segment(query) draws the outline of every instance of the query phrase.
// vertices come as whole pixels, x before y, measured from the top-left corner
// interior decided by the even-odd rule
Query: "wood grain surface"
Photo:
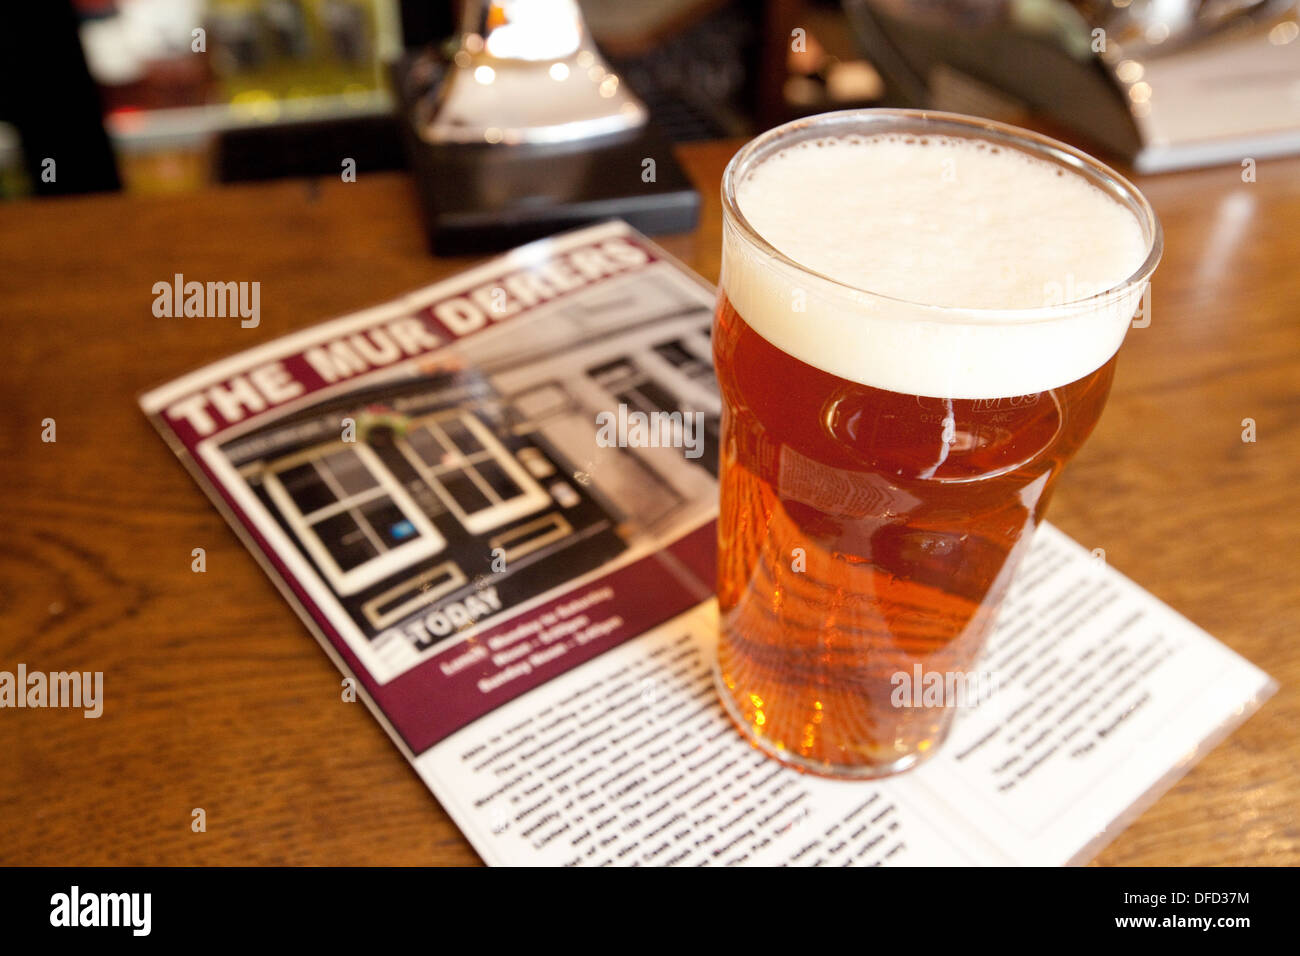
[[[140,391],[217,358],[402,293],[464,267],[468,260],[435,260],[426,255],[411,184],[403,174],[362,174],[357,183],[294,181],[220,188],[174,199],[107,196],[0,205],[0,312],[7,354],[0,389],[0,669],[103,670],[107,706],[98,721],[71,710],[0,710],[0,864],[472,864],[478,858],[364,707],[340,701],[340,675],[136,407]],[[1112,396],[1100,426],[1061,481],[1049,515],[1063,530],[1281,681],[1279,694],[1099,853],[1097,864],[1299,864],[1300,646],[1300,425],[1300,159],[1259,162],[1256,182],[1244,183],[1238,166],[1141,179],[1164,224],[1168,248],[1154,285],[1151,326],[1129,333]],[[260,280],[262,324],[246,331],[230,319],[155,319],[152,285],[177,273],[202,280]],[[717,278],[720,244],[719,176],[737,143],[685,146],[679,154],[705,197],[698,231],[661,240],[666,247],[711,280]],[[191,572],[191,549],[207,551],[207,573]],[[192,809],[206,810],[207,832],[191,832]],[[40,441],[45,418],[56,420],[57,442]],[[1241,441],[1246,418],[1256,421],[1258,441]]]

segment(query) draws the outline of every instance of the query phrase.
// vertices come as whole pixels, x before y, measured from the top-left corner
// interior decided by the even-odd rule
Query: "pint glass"
[[[715,677],[724,706],[745,737],[764,751],[801,769],[837,777],[871,777],[905,770],[933,751],[947,733],[958,700],[923,707],[898,688],[922,675],[937,675],[942,687],[969,686],[983,641],[1063,468],[1096,424],[1111,384],[1115,355],[1140,305],[1163,248],[1159,224],[1144,197],[1117,173],[1067,145],[1004,124],[934,112],[863,110],[815,116],[771,130],[742,148],[724,173],[722,277],[713,333],[715,363],[723,399],[718,582],[720,629]]]

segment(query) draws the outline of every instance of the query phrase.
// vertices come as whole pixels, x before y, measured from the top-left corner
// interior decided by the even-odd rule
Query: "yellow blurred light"
[[[268,91],[259,89],[242,91],[231,98],[231,107],[238,115],[245,116],[257,121],[266,122],[273,122],[280,116],[281,108],[278,99]]]
[[[363,84],[357,83],[347,83],[342,91],[342,95],[345,101],[352,105],[361,105],[368,101],[372,93],[371,89]]]
[[[485,65],[481,65],[474,69],[474,77],[477,82],[483,85],[489,85],[493,83],[495,78],[495,71],[492,67]]]

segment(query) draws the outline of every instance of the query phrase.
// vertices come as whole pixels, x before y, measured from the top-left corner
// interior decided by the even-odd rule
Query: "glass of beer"
[[[1119,174],[1068,145],[1005,124],[938,112],[859,109],[802,119],[769,131],[743,147],[724,172],[722,273],[712,341],[723,402],[718,580],[720,631],[715,676],[724,706],[743,734],[763,751],[803,770],[835,777],[874,777],[905,770],[933,752],[946,736],[963,687],[970,689],[982,643],[1061,472],[1098,421],[1111,384],[1117,350],[1140,308],[1162,250],[1161,228],[1147,200]],[[938,704],[917,705],[916,680],[944,689]]]

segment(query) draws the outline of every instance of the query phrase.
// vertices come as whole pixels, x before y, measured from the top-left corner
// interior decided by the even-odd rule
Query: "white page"
[[[1109,841],[1132,808],[1143,806],[1176,780],[1209,741],[1218,741],[1274,690],[1269,677],[1052,527],[1044,524],[1003,608],[982,660],[998,680],[998,693],[962,715],[938,755],[912,772],[878,781],[834,781],[800,773],[759,754],[733,728],[717,699],[709,669],[717,621],[715,602],[705,604],[517,699],[435,746],[416,760],[417,768],[487,861],[501,864],[904,864],[1066,864]],[[1015,776],[1068,732],[1069,740],[1022,778]],[[1078,704],[1070,720],[1052,719]],[[1012,768],[997,769],[1020,752]]]

